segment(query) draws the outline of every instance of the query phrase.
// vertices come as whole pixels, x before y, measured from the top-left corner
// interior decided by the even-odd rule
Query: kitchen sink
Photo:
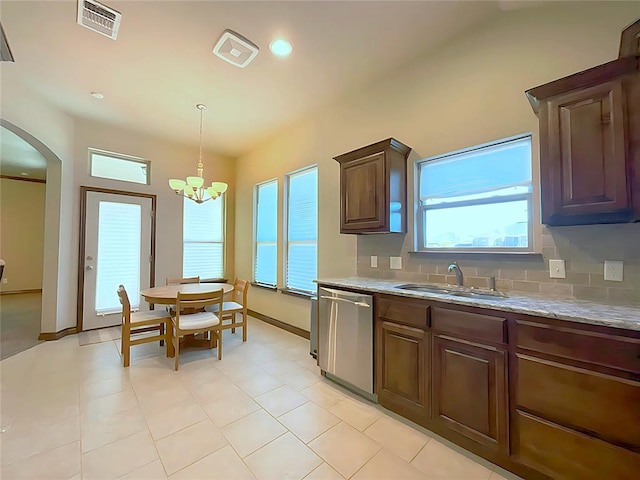
[[[495,291],[470,287],[461,287],[453,285],[441,285],[419,284],[401,284],[394,287],[399,289],[413,291],[429,293],[444,294],[458,296],[462,297],[492,299],[498,300],[507,298],[507,295],[503,293]]]

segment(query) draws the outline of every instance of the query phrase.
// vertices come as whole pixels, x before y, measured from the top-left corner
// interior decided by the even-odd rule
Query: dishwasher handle
[[[326,300],[344,302],[352,304],[358,306],[368,308],[372,307],[370,305],[364,302],[354,301],[342,298],[336,297],[326,296],[324,295],[319,297]]]

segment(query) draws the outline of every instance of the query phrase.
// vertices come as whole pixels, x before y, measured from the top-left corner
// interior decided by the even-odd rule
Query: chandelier
[[[197,166],[197,176],[190,176],[186,177],[186,181],[179,179],[169,179],[169,186],[177,195],[181,195],[194,201],[199,204],[209,200],[218,198],[223,193],[227,190],[228,185],[223,182],[212,182],[211,186],[207,187],[204,186],[202,155],[202,142],[203,120],[203,114],[207,107],[205,104],[197,104],[196,108],[200,110],[200,141],[199,160]]]

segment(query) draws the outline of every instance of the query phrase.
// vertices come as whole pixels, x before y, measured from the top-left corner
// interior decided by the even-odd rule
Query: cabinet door
[[[517,409],[513,421],[513,434],[514,438],[513,459],[554,479],[563,480],[637,480],[640,469],[640,454],[613,445],[591,436],[575,431]]]
[[[561,95],[549,100],[547,107],[548,123],[548,138],[545,143],[544,127],[541,131],[541,154],[542,221],[546,224],[555,225],[589,223],[606,223],[608,218],[612,221],[621,221],[632,218],[631,201],[628,189],[629,173],[626,161],[626,149],[625,100],[621,82],[610,82],[598,86]]]
[[[435,422],[496,450],[507,450],[507,393],[506,370],[506,352],[490,347],[486,347],[442,336],[434,336],[433,382],[434,398],[433,402]]]
[[[341,233],[348,233],[369,232],[373,230],[387,230],[388,215],[386,211],[387,205],[387,196],[385,164],[385,156],[383,152],[362,159],[342,164],[341,169]]]
[[[557,424],[566,426],[595,436],[610,443],[640,452],[640,382],[614,376],[522,354],[516,354],[517,381],[515,390],[517,407],[532,412]]]
[[[381,405],[407,418],[424,425],[429,417],[429,343],[430,334],[420,329],[385,321],[378,319],[376,323],[376,391]]]

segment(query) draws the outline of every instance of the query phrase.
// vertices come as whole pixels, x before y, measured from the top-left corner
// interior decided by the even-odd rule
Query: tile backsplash
[[[490,276],[496,277],[496,288],[501,291],[536,293],[555,297],[572,298],[620,304],[640,304],[640,223],[630,224],[601,225],[566,227],[542,227],[540,255],[502,256],[498,254],[422,254],[408,253],[414,250],[411,235],[393,234],[359,236],[357,241],[358,255],[357,274],[366,277],[396,279],[402,282],[455,283],[455,275],[448,273],[447,268],[451,261],[457,261],[464,274],[465,286],[488,287]],[[618,260],[624,262],[624,273],[622,282],[604,280],[604,260]],[[566,279],[549,278],[549,259],[561,259],[565,261]],[[390,256],[402,256],[402,270],[391,270],[390,264]],[[378,256],[378,268],[371,268],[370,255]]]

